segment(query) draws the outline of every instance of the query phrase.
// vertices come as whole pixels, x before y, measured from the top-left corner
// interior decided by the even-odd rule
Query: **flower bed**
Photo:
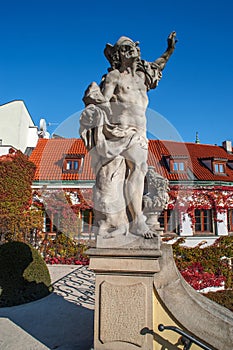
[[[81,244],[63,234],[58,234],[55,239],[44,240],[44,241],[41,247],[41,253],[44,257],[45,262],[52,265],[56,264],[79,265],[89,265],[89,257],[85,253],[88,248],[88,246],[84,244]]]
[[[46,257],[45,260],[46,264],[52,264],[50,265],[59,264],[76,265],[89,265],[89,258],[87,257],[80,256],[79,258],[71,257],[68,258],[64,257]]]

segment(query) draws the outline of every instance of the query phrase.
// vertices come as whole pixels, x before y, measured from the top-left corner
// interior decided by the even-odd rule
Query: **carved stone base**
[[[94,346],[94,350],[153,350],[153,335],[142,331],[146,328],[153,329],[153,284],[154,274],[160,270],[158,258],[161,256],[161,251],[157,250],[111,249],[100,249],[89,249],[87,253],[90,255],[90,268],[94,270],[96,274],[96,289],[95,294],[96,298],[95,311],[95,323]]]

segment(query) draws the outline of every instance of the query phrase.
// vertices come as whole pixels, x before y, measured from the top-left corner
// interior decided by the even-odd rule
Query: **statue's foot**
[[[132,223],[130,229],[130,233],[131,233],[138,236],[142,236],[149,231],[149,228],[145,222],[145,218],[146,219],[143,215],[139,215]]]
[[[102,220],[99,223],[99,227],[97,233],[98,231],[97,235],[101,236],[105,236],[106,232],[108,232],[108,231],[110,227],[107,223],[106,221]]]
[[[127,227],[125,226],[121,226],[121,227],[114,229],[110,232],[109,232],[105,235],[103,237],[104,239],[113,238],[120,235],[126,235],[127,231]]]
[[[144,233],[143,232],[143,237],[146,239],[154,239],[152,238],[157,237],[157,233],[153,231],[150,229],[149,230]]]

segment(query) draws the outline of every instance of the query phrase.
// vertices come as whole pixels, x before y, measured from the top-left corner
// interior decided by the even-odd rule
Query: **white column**
[[[46,213],[44,210],[43,217],[43,227],[42,231],[45,232],[46,232]]]

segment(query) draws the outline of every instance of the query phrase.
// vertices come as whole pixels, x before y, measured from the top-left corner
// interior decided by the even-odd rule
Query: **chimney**
[[[224,141],[222,143],[223,148],[229,153],[232,153],[232,142],[228,140]]]

